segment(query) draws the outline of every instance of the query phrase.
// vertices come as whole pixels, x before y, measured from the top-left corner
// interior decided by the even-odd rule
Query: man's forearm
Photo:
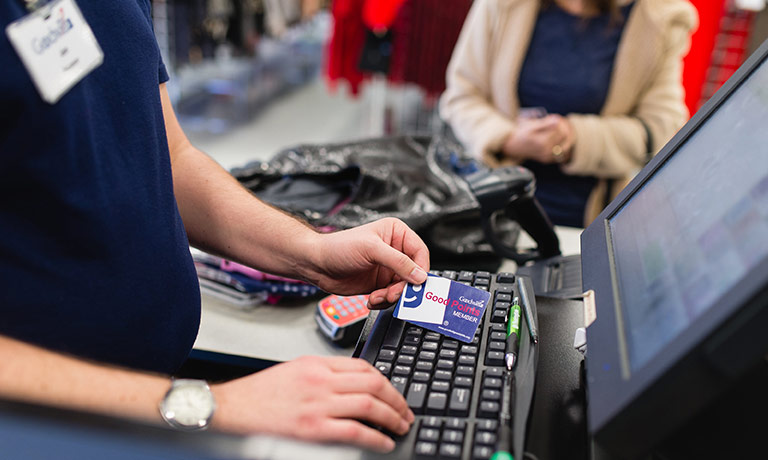
[[[170,386],[169,378],[95,364],[39,348],[4,336],[0,336],[0,392],[0,396],[6,398],[151,421],[161,422],[158,405]]]
[[[191,243],[200,248],[272,273],[291,276],[303,275],[302,264],[308,263],[317,233],[302,222],[260,201],[238,183],[232,176],[206,155],[191,146],[173,160],[174,189],[182,217]]]
[[[313,264],[312,257],[317,257],[316,244],[317,233],[302,222],[258,200],[226,171],[208,156],[191,145],[182,130],[175,116],[165,85],[161,85],[160,89],[172,166],[175,195],[184,224],[191,243],[200,248],[275,274],[303,277]]]

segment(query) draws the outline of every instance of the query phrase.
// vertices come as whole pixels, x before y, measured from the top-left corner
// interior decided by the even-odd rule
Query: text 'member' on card
[[[464,342],[471,342],[481,321],[490,297],[490,293],[449,279],[436,276],[430,274],[426,282],[421,285],[415,285],[407,284],[395,308],[394,316],[400,319]]]

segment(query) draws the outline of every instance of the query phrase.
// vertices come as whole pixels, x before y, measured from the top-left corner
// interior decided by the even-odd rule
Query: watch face
[[[204,384],[197,383],[193,384],[182,384],[174,387],[169,393],[164,402],[163,409],[165,417],[185,427],[204,427],[212,415],[214,408],[214,400],[209,388]]]

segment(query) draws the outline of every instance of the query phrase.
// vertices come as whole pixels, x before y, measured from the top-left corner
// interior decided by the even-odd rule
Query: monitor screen
[[[764,63],[712,115],[652,176],[608,222],[615,270],[613,274],[618,293],[617,321],[629,372],[635,372],[647,364],[694,321],[716,306],[721,297],[768,255],[768,154],[768,136],[765,131],[768,118],[768,64]]]

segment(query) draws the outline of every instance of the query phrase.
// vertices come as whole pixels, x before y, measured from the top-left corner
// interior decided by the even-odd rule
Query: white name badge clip
[[[75,85],[103,62],[103,53],[92,31],[74,0],[54,0],[9,25],[6,29],[6,34],[30,75],[43,100],[53,105]]]

